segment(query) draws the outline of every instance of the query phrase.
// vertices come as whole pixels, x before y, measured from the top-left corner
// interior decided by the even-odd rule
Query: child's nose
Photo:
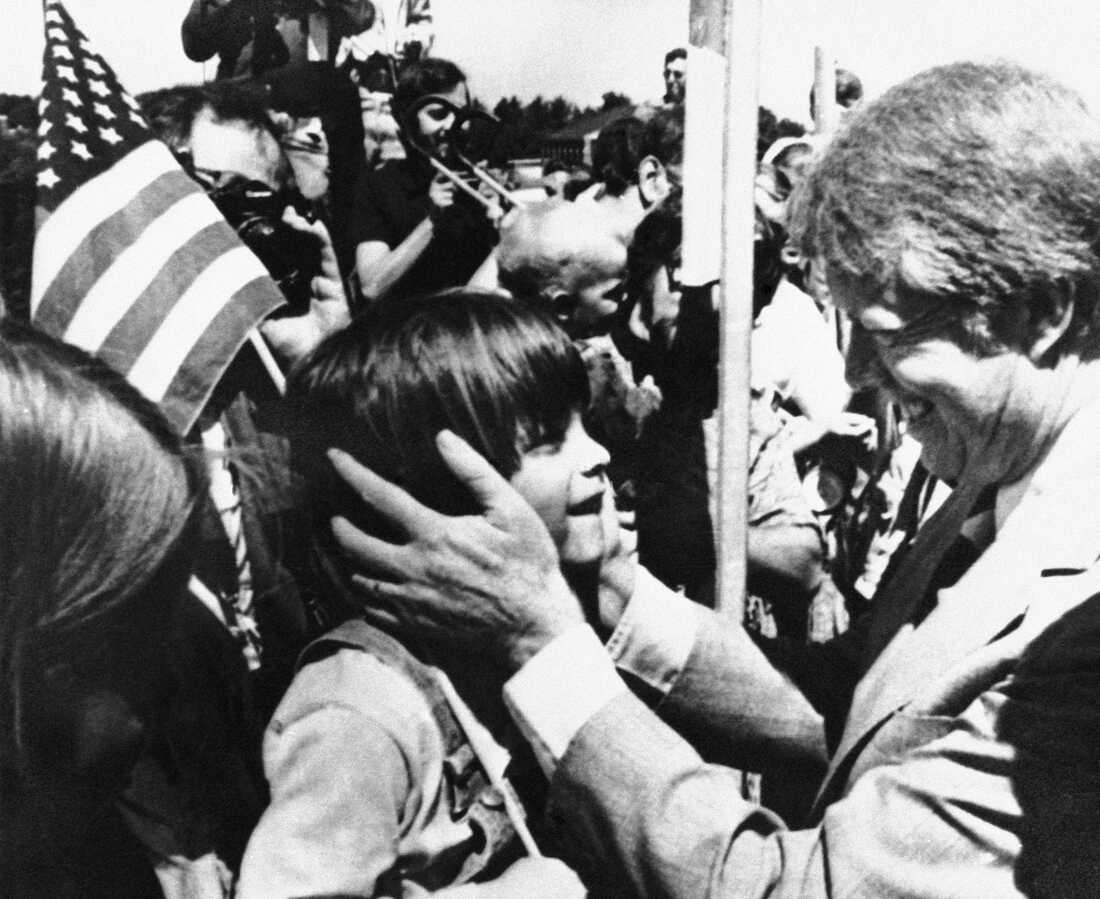
[[[604,473],[610,462],[609,452],[599,443],[585,433],[578,450],[579,464],[578,469],[586,475],[593,477]]]

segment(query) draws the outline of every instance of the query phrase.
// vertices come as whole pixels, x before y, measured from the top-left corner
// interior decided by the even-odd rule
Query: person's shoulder
[[[363,649],[345,645],[322,657],[306,664],[298,671],[273,717],[271,727],[275,731],[282,731],[312,716],[338,714],[364,719],[385,732],[399,745],[409,747],[422,746],[425,740],[438,739],[438,727],[433,716],[429,699],[415,682],[398,667]]]

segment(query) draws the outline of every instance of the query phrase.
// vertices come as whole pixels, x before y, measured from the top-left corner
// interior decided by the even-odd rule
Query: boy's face
[[[546,525],[558,549],[562,564],[571,566],[590,565],[601,559],[605,531],[609,525],[614,527],[606,533],[618,533],[613,495],[605,473],[610,458],[606,450],[589,436],[583,425],[580,412],[576,410],[571,416],[561,441],[534,446],[522,455],[520,469],[510,479],[511,484],[534,509]]]

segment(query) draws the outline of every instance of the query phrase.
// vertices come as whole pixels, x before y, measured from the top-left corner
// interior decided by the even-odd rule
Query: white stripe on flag
[[[105,172],[78,187],[39,228],[35,240],[31,305],[32,316],[36,314],[42,298],[62,267],[86,236],[95,226],[121,209],[142,189],[162,174],[180,169],[165,145],[155,140],[150,140],[133,151]]]
[[[131,245],[122,250],[81,302],[62,338],[93,353],[97,352],[109,334],[157,275],[174,252],[204,228],[222,218],[214,204],[203,194],[197,191],[180,199],[149,225]]]
[[[152,401],[160,403],[187,356],[214,318],[233,298],[239,289],[259,277],[267,275],[267,271],[251,251],[242,245],[228,251],[209,265],[182,295],[162,323],[127,375],[127,379]]]

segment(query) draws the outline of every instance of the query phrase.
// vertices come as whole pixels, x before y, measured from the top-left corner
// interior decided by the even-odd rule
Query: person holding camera
[[[270,714],[289,681],[295,660],[310,631],[308,602],[301,588],[305,559],[297,554],[306,524],[298,519],[296,489],[289,467],[288,426],[278,391],[255,354],[247,346],[239,352],[221,378],[190,439],[212,450],[210,480],[218,514],[205,524],[202,581],[218,595],[252,669],[255,696],[261,715]],[[311,222],[268,112],[254,93],[235,81],[166,88],[138,97],[144,115],[154,133],[167,144],[188,173],[202,186],[247,246],[262,260],[289,302],[259,326],[264,339],[285,366],[291,366],[350,318],[333,246],[323,223]]]
[[[454,157],[461,125],[469,111],[470,97],[465,74],[454,63],[436,57],[409,64],[398,76],[393,105],[407,151],[406,159],[390,160],[378,169],[367,171],[357,184],[351,238],[356,245],[356,270],[362,295],[370,302],[397,288],[408,295],[465,285],[489,255],[499,237],[491,214],[439,173],[432,160],[445,162]]]
[[[375,6],[368,0],[194,0],[181,26],[182,47],[189,58],[202,63],[218,56],[216,80],[234,79],[252,84],[268,107],[288,117],[284,147],[311,199],[323,195],[326,184],[332,187],[327,196],[341,259],[352,250],[341,242],[351,217],[351,189],[363,151],[363,130],[359,93],[346,68],[338,67],[342,44],[352,36],[371,29],[376,19]]]
[[[181,26],[183,49],[190,59],[202,63],[218,55],[217,78],[257,77],[288,66],[298,66],[310,62],[333,62],[341,39],[371,28],[375,20],[375,9],[370,0],[194,0]]]

